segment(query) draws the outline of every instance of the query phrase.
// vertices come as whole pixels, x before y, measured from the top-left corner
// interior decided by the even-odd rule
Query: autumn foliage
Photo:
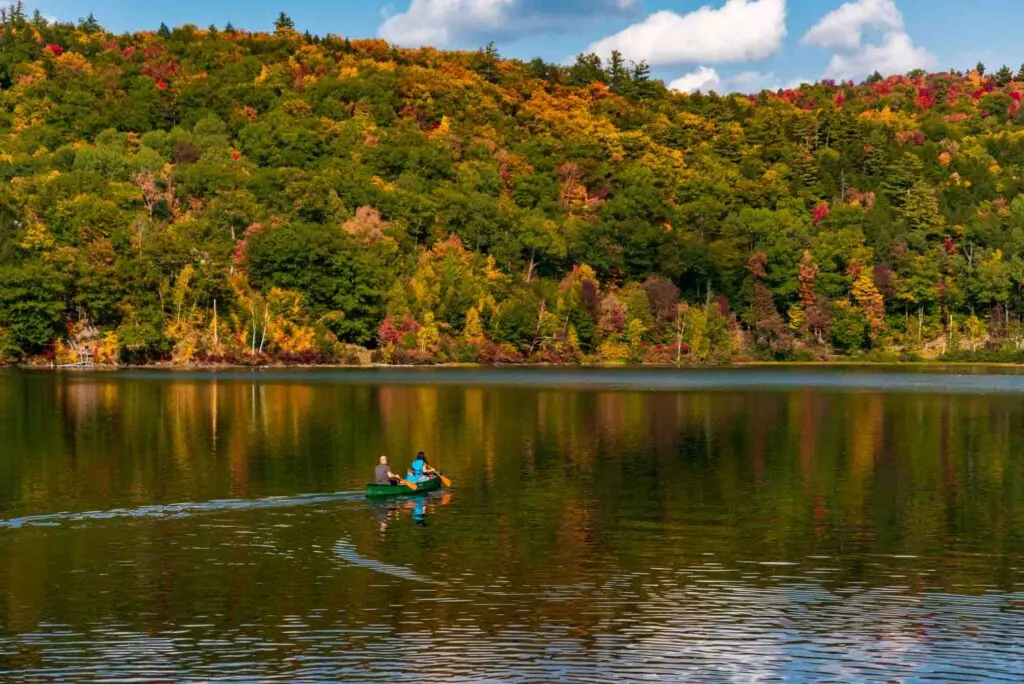
[[[582,55],[571,66],[503,59],[492,47],[471,53],[399,48],[378,40],[299,34],[280,17],[273,33],[187,26],[120,35],[107,32],[94,20],[55,24],[15,6],[0,13],[0,358],[9,361],[305,363],[576,362],[719,363],[741,358],[830,358],[834,353],[936,356],[964,350],[1011,354],[1024,347],[1024,82],[1009,73],[917,73],[748,94],[681,95],[651,77],[646,65]]]

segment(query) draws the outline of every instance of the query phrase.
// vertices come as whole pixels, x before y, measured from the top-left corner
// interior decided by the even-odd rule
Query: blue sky
[[[563,62],[578,52],[592,50],[605,54],[616,48],[628,57],[650,61],[656,74],[679,89],[754,90],[828,77],[859,79],[876,69],[884,73],[904,72],[913,68],[964,69],[982,60],[992,69],[1006,62],[1016,70],[1024,61],[1024,42],[1016,36],[1024,22],[1024,0],[768,0],[338,0],[328,3],[305,0],[177,0],[173,3],[142,3],[132,0],[29,0],[28,7],[66,21],[94,12],[103,25],[116,32],[187,23],[222,26],[227,22],[252,30],[269,29],[278,12],[284,9],[302,30],[359,37],[381,36],[406,45],[428,44],[454,48],[476,48],[493,39],[503,55]]]

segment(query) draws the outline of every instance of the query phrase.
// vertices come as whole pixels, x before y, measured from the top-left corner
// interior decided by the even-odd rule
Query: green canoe
[[[442,489],[442,484],[440,478],[436,477],[425,482],[419,483],[417,489],[413,490],[404,485],[384,485],[368,484],[366,488],[366,494],[367,498],[374,498],[413,495],[436,491]]]

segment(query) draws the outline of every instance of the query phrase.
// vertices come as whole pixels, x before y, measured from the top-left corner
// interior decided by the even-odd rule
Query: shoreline
[[[0,365],[0,370],[9,369],[31,371],[90,373],[111,373],[121,371],[153,370],[171,372],[219,371],[310,370],[359,370],[522,369],[638,370],[691,371],[718,369],[783,368],[901,368],[1024,368],[1024,363],[1000,361],[944,361],[940,360],[878,361],[851,359],[838,359],[827,361],[739,361],[721,364],[680,364],[580,363],[570,364],[544,363],[496,364],[464,363],[449,363],[408,365],[386,364],[240,364],[202,363],[179,365],[167,363],[76,366],[63,366],[32,364],[18,364]]]

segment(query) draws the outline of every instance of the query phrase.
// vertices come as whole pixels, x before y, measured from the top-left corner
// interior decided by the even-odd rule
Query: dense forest
[[[919,73],[748,95],[689,95],[671,92],[642,65],[582,54],[571,67],[503,59],[492,46],[472,53],[398,48],[381,41],[299,34],[283,13],[272,33],[189,26],[123,35],[109,34],[92,16],[75,24],[50,22],[15,5],[0,12],[0,358],[10,363],[70,363],[86,355],[101,363],[298,363],[577,362],[718,363],[741,359],[914,358],[1016,358],[1024,346],[1024,111],[1024,71]]]

